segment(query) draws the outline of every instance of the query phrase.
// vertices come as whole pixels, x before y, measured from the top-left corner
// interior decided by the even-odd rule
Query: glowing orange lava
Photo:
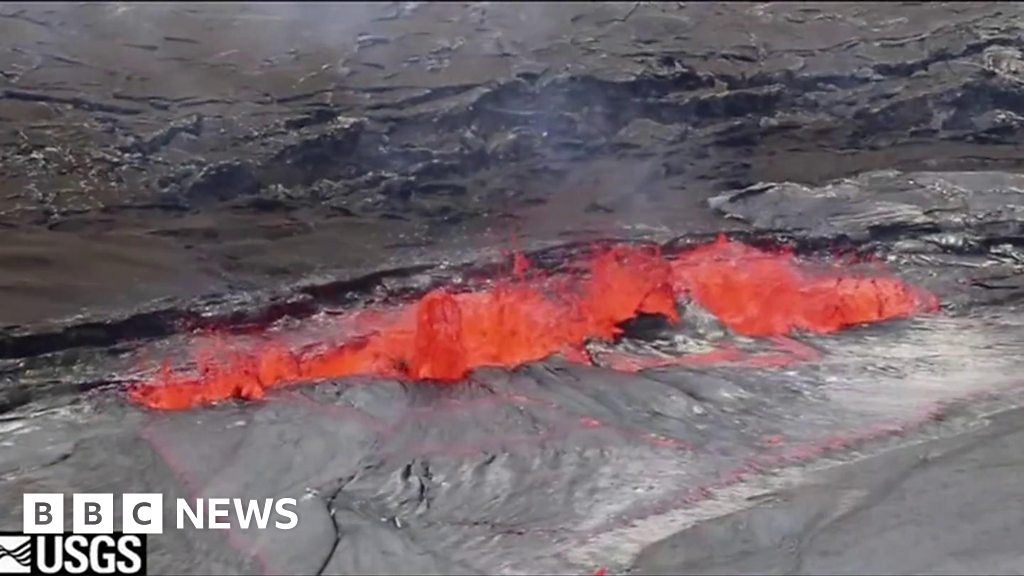
[[[653,249],[616,245],[585,261],[586,274],[528,275],[529,262],[522,256],[515,257],[513,278],[502,280],[485,290],[457,293],[442,289],[432,291],[415,303],[380,312],[365,313],[352,322],[373,329],[362,335],[312,353],[295,352],[273,342],[247,351],[204,351],[196,360],[196,373],[180,373],[166,369],[130,390],[132,400],[156,409],[182,409],[233,398],[261,398],[267,388],[332,377],[366,375],[454,382],[479,366],[513,367],[560,353],[574,361],[589,362],[584,345],[590,339],[611,340],[621,333],[620,324],[642,313],[662,315],[672,322],[680,322],[676,300],[687,295],[713,313],[734,332],[750,336],[781,336],[799,330],[827,333],[847,327],[937,309],[938,303],[933,295],[888,276],[847,276],[834,269],[813,271],[801,265],[791,253],[762,251],[721,237],[716,242],[687,251],[670,260]],[[632,371],[661,364],[626,359],[611,366]],[[736,352],[724,351],[693,359],[691,363],[739,358]],[[771,358],[763,358],[760,365],[773,365]]]
[[[855,276],[837,268],[814,270],[799,266],[793,254],[767,252],[720,237],[716,242],[682,253],[672,264],[674,289],[688,294],[734,331],[749,336],[785,335],[797,329],[821,333],[830,333],[850,326],[906,316],[923,311],[935,311],[939,301],[931,294],[891,276]]]

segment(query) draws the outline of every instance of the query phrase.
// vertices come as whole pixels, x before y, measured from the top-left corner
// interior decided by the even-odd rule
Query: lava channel
[[[588,340],[612,341],[622,334],[621,324],[642,314],[662,315],[668,322],[681,323],[677,302],[688,297],[712,313],[733,332],[746,336],[769,337],[786,342],[785,336],[798,331],[828,333],[854,326],[938,309],[935,296],[888,274],[857,275],[832,267],[812,268],[789,252],[758,249],[720,236],[716,241],[667,258],[656,249],[617,244],[582,261],[584,274],[550,273],[530,269],[524,256],[515,257],[515,273],[482,290],[457,292],[449,288],[437,288],[413,303],[353,314],[347,319],[363,333],[313,350],[294,351],[269,336],[261,344],[241,350],[220,351],[197,348],[194,371],[173,371],[166,365],[149,380],[132,385],[128,395],[133,401],[155,409],[184,409],[234,398],[259,399],[270,388],[354,374],[439,382],[457,382],[478,366],[514,367],[559,353],[576,362],[592,362],[584,347]],[[692,355],[669,361],[612,363],[610,367],[633,371],[656,365],[742,360],[739,351],[724,349],[695,359]],[[769,358],[750,364],[766,366],[781,363]],[[807,359],[798,346],[792,357]]]

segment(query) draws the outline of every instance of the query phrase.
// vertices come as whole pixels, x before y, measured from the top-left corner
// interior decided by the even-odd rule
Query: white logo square
[[[0,536],[0,573],[7,574],[26,574],[31,573],[32,569],[31,561],[32,557],[33,536]]]
[[[159,493],[127,493],[122,495],[122,531],[126,534],[163,534],[163,495]]]
[[[113,494],[85,493],[74,493],[73,497],[72,510],[72,522],[73,532],[77,534],[109,534],[114,532],[114,511]]]
[[[29,534],[62,534],[64,530],[64,495],[60,493],[24,493],[23,498],[23,523],[22,532]]]

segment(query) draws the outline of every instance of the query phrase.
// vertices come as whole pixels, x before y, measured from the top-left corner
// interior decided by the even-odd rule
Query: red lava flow
[[[267,388],[347,375],[367,375],[447,382],[460,380],[477,366],[513,367],[559,353],[579,363],[591,361],[583,345],[590,339],[612,340],[622,333],[620,324],[641,314],[660,314],[671,322],[681,322],[676,300],[687,296],[714,314],[732,331],[746,336],[773,337],[798,359],[808,356],[794,341],[783,338],[797,330],[828,334],[846,327],[937,310],[938,300],[929,293],[887,274],[857,275],[833,267],[812,269],[788,252],[757,249],[721,236],[717,241],[666,258],[656,249],[621,245],[602,250],[584,262],[585,274],[531,272],[527,258],[516,255],[513,275],[479,291],[457,292],[440,287],[416,302],[353,316],[354,323],[370,328],[367,333],[312,352],[297,352],[273,341],[242,351],[198,350],[193,372],[179,372],[165,368],[148,381],[136,384],[129,390],[131,400],[155,409],[184,409],[233,398],[262,398]],[[744,356],[737,350],[723,349],[707,354],[654,362],[621,359],[611,367],[633,371],[656,365],[736,361]],[[767,356],[751,364],[767,366],[783,362]]]

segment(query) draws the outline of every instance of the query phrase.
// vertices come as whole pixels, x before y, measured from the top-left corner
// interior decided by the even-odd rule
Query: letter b
[[[94,502],[85,502],[85,516],[84,523],[87,525],[97,525],[101,522],[102,518],[100,514],[100,507],[98,503]]]
[[[26,492],[23,496],[23,524],[22,531],[26,534],[60,534],[64,532],[64,495],[57,493],[34,494]]]
[[[103,494],[88,493],[84,494],[73,494],[72,526],[75,533],[82,534],[111,534],[114,530],[114,511],[113,494]]]
[[[50,524],[53,519],[51,512],[51,504],[44,502],[36,503],[35,519],[36,524]]]

